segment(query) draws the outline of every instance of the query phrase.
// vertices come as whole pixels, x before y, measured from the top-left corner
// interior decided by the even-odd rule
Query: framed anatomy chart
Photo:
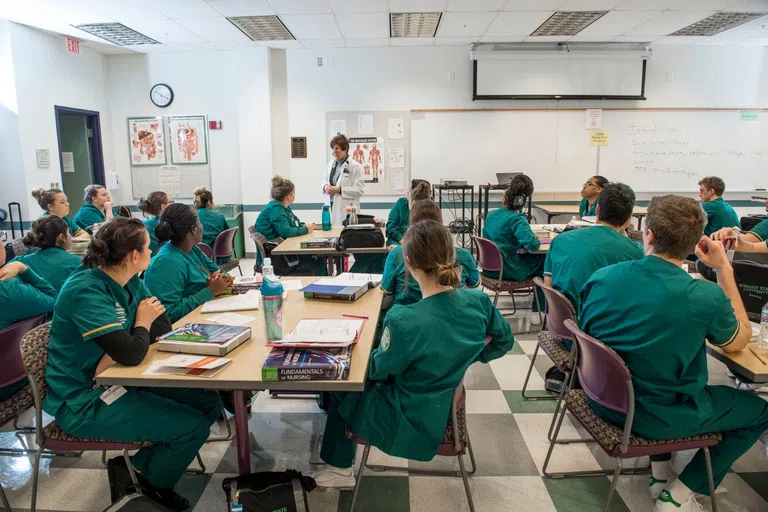
[[[169,137],[171,148],[171,164],[176,165],[208,164],[207,117],[203,115],[190,115],[188,116],[169,116],[168,121]]]

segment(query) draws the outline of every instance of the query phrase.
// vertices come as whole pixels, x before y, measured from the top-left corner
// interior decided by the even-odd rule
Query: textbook
[[[367,280],[358,280],[331,278],[323,278],[301,289],[305,298],[330,300],[351,301],[355,301],[358,299],[370,289],[370,282]]]
[[[289,346],[306,348],[329,347],[339,348],[348,346],[356,342],[364,324],[364,318],[328,318],[326,319],[301,319],[291,332],[285,335],[282,339],[273,341],[269,346]]]
[[[220,356],[228,353],[251,337],[251,331],[249,327],[194,323],[188,323],[158,338],[158,350],[165,351]]]
[[[355,281],[367,281],[370,288],[374,288],[380,285],[383,280],[383,274],[353,273],[349,272],[345,272],[338,275],[335,279],[340,281],[344,280]]]
[[[234,278],[233,288],[233,292],[237,294],[244,294],[251,290],[259,290],[262,285],[262,274],[257,274],[253,276],[239,276]]]
[[[218,373],[231,362],[231,359],[218,357],[202,356],[176,355],[162,361],[154,361],[144,373],[146,375],[176,375],[199,376],[210,378]]]
[[[273,348],[267,357],[262,368],[262,380],[266,382],[287,381],[338,380],[347,380],[349,377],[351,357],[351,347],[345,348],[310,349],[296,348]]]
[[[335,248],[338,240],[335,236],[330,238],[313,238],[306,241],[302,241],[300,245],[301,249],[320,248]]]
[[[250,290],[243,294],[237,294],[226,296],[209,301],[204,304],[201,310],[202,313],[210,313],[227,312],[251,310],[259,309],[261,296],[260,290]]]

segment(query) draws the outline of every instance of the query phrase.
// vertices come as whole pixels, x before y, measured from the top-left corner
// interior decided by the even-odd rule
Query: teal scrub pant
[[[332,466],[339,468],[351,468],[354,462],[356,453],[356,443],[346,436],[346,420],[339,414],[338,410],[341,400],[347,393],[342,393],[332,392],[331,397],[330,404],[327,412],[327,416],[320,456],[323,461]]]
[[[140,449],[132,459],[134,466],[151,485],[165,489],[174,488],[209,436],[211,426],[221,414],[222,402],[216,391],[167,388],[127,388],[127,392],[109,406],[97,398],[94,406],[86,409],[84,413],[70,411],[65,405],[56,413],[56,423],[67,433],[77,437],[131,442],[140,441],[153,441],[153,446]]]
[[[314,276],[327,276],[328,274],[327,260],[323,257],[303,256],[299,256],[299,267],[307,267],[311,268]]]
[[[388,254],[386,253],[382,253],[380,254],[356,254],[354,263],[350,269],[350,272],[357,273],[362,273],[383,274],[386,261]]]

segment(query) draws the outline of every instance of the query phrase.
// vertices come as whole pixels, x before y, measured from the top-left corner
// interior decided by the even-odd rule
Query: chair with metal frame
[[[223,271],[228,272],[236,268],[242,277],[242,271],[239,264],[239,260],[235,252],[234,240],[239,227],[234,227],[222,231],[215,239],[212,249],[213,255],[212,259],[215,263],[220,258],[224,258],[231,257],[228,261],[217,266]]]

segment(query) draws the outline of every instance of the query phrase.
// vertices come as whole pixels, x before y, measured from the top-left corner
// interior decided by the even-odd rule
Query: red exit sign
[[[67,51],[71,53],[78,54],[80,53],[80,41],[68,37],[66,38],[67,46]]]

